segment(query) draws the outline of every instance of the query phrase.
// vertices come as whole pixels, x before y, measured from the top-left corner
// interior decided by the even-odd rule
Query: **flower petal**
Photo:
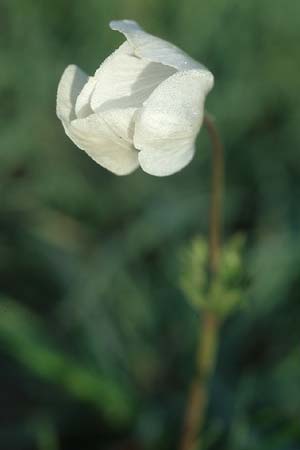
[[[207,71],[197,70],[178,72],[163,82],[150,96],[137,116],[136,121],[134,139],[134,145],[139,151],[139,161],[142,168],[147,173],[158,176],[164,176],[172,174],[180,170],[188,164],[194,155],[194,143],[198,132],[202,124],[204,112],[204,102],[207,91]]]
[[[139,165],[137,152],[133,147],[117,136],[115,134],[103,119],[94,113],[86,118],[73,120],[66,128],[66,133],[77,146],[84,151],[101,166],[109,170],[117,175],[127,175],[136,169]]]
[[[91,97],[91,106],[94,112],[104,118],[119,136],[132,143],[133,137],[133,121],[137,108],[141,107],[144,101],[159,84],[175,72],[173,68],[158,63],[154,63],[136,57],[133,53],[131,48],[126,41],[122,46],[109,57],[104,62],[96,72],[94,77],[97,81]]]
[[[68,122],[76,118],[75,110],[75,106],[77,98],[89,78],[87,74],[83,72],[80,68],[75,65],[69,65],[65,70],[61,78],[58,86],[56,108],[57,115],[62,121],[64,123]]]
[[[97,114],[97,115],[106,121],[106,122],[111,128],[115,133],[115,134],[123,139],[128,143],[133,144],[134,129],[135,123],[136,112],[138,111],[138,108],[132,107],[123,108],[117,107],[105,109],[101,110],[101,108]]]
[[[97,113],[100,107],[107,109],[114,107],[140,107],[143,102],[160,83],[175,72],[173,68],[157,63],[153,63],[135,56],[130,46],[126,42],[103,62],[95,74],[97,80],[97,84],[93,93],[91,101],[92,109]]]
[[[195,145],[188,140],[183,140],[179,142],[176,141],[169,145],[165,144],[159,148],[153,148],[149,150],[139,152],[138,157],[139,163],[144,172],[159,177],[168,176],[180,171],[190,163],[195,153]]]
[[[176,46],[164,40],[154,36],[144,31],[135,21],[129,20],[122,20],[118,21],[111,21],[110,24],[111,29],[118,31],[124,34],[134,51],[135,55],[153,62],[161,63],[173,67],[179,71],[183,70],[196,69],[200,68],[205,69],[205,67],[196,61]]]
[[[89,100],[94,87],[95,82],[93,78],[85,74],[81,69],[74,65],[71,65],[67,67],[62,76],[58,87],[57,98],[57,115],[62,122],[66,133],[73,142],[95,160],[99,164],[105,168],[118,175],[125,175],[130,173],[136,169],[139,165],[137,152],[132,146],[116,135],[103,118],[99,117],[93,113],[87,117],[85,117],[89,112]],[[76,111],[78,116],[83,118],[76,118]]]
[[[96,85],[96,81],[95,77],[89,77],[88,80],[81,91],[77,98],[75,106],[75,111],[77,118],[84,118],[91,114],[93,114],[93,111],[90,105],[91,99],[92,94]]]

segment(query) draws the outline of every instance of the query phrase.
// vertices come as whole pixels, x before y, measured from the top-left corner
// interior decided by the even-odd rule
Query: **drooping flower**
[[[75,65],[68,66],[63,74],[58,87],[57,100],[57,115],[62,122],[66,133],[73,142],[99,164],[117,175],[127,175],[140,166],[147,173],[158,176],[170,175],[180,170],[190,162],[194,155],[196,137],[203,122],[205,97],[212,88],[214,80],[210,71],[171,43],[146,33],[136,22],[128,20],[110,22],[110,27],[124,34],[127,40],[100,65],[94,76],[90,77]]]

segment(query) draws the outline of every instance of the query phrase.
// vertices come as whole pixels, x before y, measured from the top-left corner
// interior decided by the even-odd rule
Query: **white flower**
[[[213,86],[213,76],[210,71],[172,44],[143,31],[136,22],[128,20],[110,22],[110,27],[124,34],[127,40],[110,56],[102,63],[92,78],[75,65],[68,66],[63,74],[58,87],[57,100],[57,115],[62,122],[66,133],[75,144],[84,151],[100,165],[118,175],[127,175],[140,166],[147,173],[158,176],[171,175],[184,167],[192,160],[195,150],[195,139],[203,121],[205,97]]]

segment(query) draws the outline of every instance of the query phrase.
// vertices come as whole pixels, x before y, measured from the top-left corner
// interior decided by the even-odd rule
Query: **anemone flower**
[[[185,167],[193,158],[195,151],[195,140],[203,122],[205,97],[213,86],[214,79],[212,73],[173,44],[145,32],[136,22],[129,20],[111,21],[110,27],[124,34],[127,40],[103,62],[91,78],[76,65],[69,65],[65,70],[59,83],[57,95],[57,115],[61,121],[69,138],[101,166],[118,175],[125,175],[132,172],[140,166],[148,174],[159,176],[171,175]]]

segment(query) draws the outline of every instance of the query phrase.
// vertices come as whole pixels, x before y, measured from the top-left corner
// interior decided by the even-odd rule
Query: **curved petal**
[[[56,111],[58,118],[62,120],[64,124],[76,118],[75,107],[76,101],[78,96],[89,79],[88,75],[75,65],[69,65],[65,70],[61,78],[59,83],[57,92]]]
[[[129,20],[121,20],[119,21],[111,21],[110,24],[111,29],[118,31],[124,34],[129,43],[132,47],[136,55],[151,61],[171,66],[180,71],[182,70],[199,69],[199,68],[207,70],[204,66],[199,63],[189,56],[179,48],[169,42],[154,36],[144,31],[135,21]]]
[[[123,108],[119,107],[110,108],[101,110],[96,114],[106,121],[106,122],[115,133],[118,136],[123,139],[130,144],[133,144],[134,129],[135,123],[135,119],[138,108],[131,107]]]
[[[133,147],[115,134],[113,130],[109,127],[104,119],[94,114],[87,115],[90,113],[89,101],[95,85],[95,79],[84,73],[81,69],[74,65],[70,65],[65,70],[59,83],[57,95],[57,115],[62,122],[66,133],[73,142],[99,164],[105,168],[118,175],[125,175],[131,173],[139,166],[137,152]]]
[[[96,72],[95,76],[97,83],[91,98],[91,107],[96,113],[101,107],[106,109],[116,106],[124,108],[127,107],[137,107],[141,106],[143,102],[160,83],[175,72],[172,68],[159,63],[153,63],[135,56],[129,44],[126,42],[104,61]]]
[[[90,105],[91,99],[92,94],[96,85],[96,81],[95,77],[89,77],[88,80],[82,89],[80,93],[77,98],[75,106],[75,111],[77,118],[84,118],[91,114],[93,114],[93,111]]]
[[[188,164],[194,155],[194,143],[198,132],[202,124],[204,112],[204,104],[207,87],[207,81],[203,70],[192,70],[184,72],[178,72],[166,80],[155,90],[144,104],[144,106],[138,114],[135,127],[134,142],[135,147],[140,150],[138,157],[142,169],[149,174],[160,176],[170,175],[180,170]]]
[[[79,148],[83,150],[95,161],[101,166],[118,175],[127,175],[136,169],[139,165],[137,152],[133,147],[117,136],[115,134],[103,119],[95,114],[83,119],[74,119],[66,128],[66,133],[70,138]]]
[[[139,152],[138,157],[139,163],[144,172],[159,177],[168,176],[180,171],[190,163],[194,156],[195,152],[195,145],[188,140],[183,140],[178,142],[173,142],[172,147],[169,145],[164,145],[159,148],[154,148],[150,151],[143,151]]]
[[[91,97],[91,106],[92,110],[106,120],[118,134],[122,138],[132,142],[133,134],[133,121],[137,108],[141,107],[143,103],[160,83],[175,72],[173,68],[157,63],[150,62],[144,59],[138,58],[133,54],[132,49],[126,41],[116,52],[109,56],[95,73],[96,84]]]

